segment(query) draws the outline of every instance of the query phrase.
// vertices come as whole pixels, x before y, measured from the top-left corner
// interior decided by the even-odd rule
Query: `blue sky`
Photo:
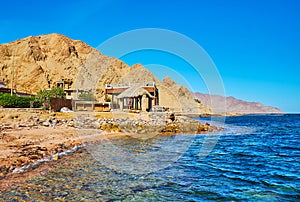
[[[300,112],[300,5],[300,1],[294,0],[227,0],[161,1],[155,0],[147,1],[117,1],[113,0],[93,1],[68,0],[64,1],[52,0],[54,1],[9,1],[1,2],[0,23],[0,43],[5,43],[31,35],[36,35],[52,33],[61,33],[73,39],[79,39],[94,47],[96,47],[104,41],[120,33],[134,29],[147,28],[158,28],[169,29],[181,33],[194,40],[205,49],[216,65],[222,77],[227,95],[250,101],[257,101],[267,105],[275,106],[287,112]],[[151,55],[133,54],[123,58],[128,64],[139,63],[151,63]],[[163,56],[159,57],[153,52],[153,63],[160,63],[159,59],[164,60]],[[184,75],[185,70],[174,66],[174,68],[188,80],[190,75]],[[197,88],[193,89],[206,92],[204,88]]]

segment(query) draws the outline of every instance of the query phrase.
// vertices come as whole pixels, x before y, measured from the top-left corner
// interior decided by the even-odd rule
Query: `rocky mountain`
[[[114,84],[122,82],[155,82],[159,90],[159,95],[160,105],[178,111],[182,111],[194,113],[199,113],[201,109],[209,111],[209,109],[197,103],[186,88],[178,85],[174,82],[167,78],[162,82],[158,80],[155,76],[141,65],[137,64],[130,67],[121,60],[103,55],[97,50],[78,40],[73,40],[65,36],[58,34],[47,34],[49,35],[32,36],[9,43],[0,45],[0,80],[2,79],[5,85],[14,87],[18,91],[34,94],[43,89],[49,89],[55,87],[59,81],[64,81],[69,83],[69,89],[95,90],[97,99],[104,102],[104,96],[105,84]]]
[[[205,105],[211,107],[214,112],[222,112],[218,106],[224,104],[225,101],[226,103],[226,112],[233,113],[249,114],[260,113],[284,113],[279,109],[274,107],[268,106],[266,106],[260,103],[256,102],[248,102],[243,100],[237,99],[231,96],[229,97],[225,97],[218,95],[213,95],[205,94],[197,92],[198,93],[193,93],[194,98],[199,100]],[[214,106],[212,106],[212,103],[214,103]]]
[[[0,76],[7,85],[10,84],[13,78],[14,88],[21,92],[35,93],[42,89],[48,89],[56,86],[56,82],[64,80],[71,83],[71,87],[74,87],[76,78],[79,72],[86,68],[92,68],[96,70],[101,70],[100,73],[109,74],[109,70],[114,71],[114,75],[109,78],[107,82],[112,82],[117,81],[120,76],[131,69],[125,63],[117,59],[102,55],[100,52],[81,41],[77,40],[72,40],[65,36],[58,34],[48,34],[50,35],[35,36],[37,37],[32,36],[6,44],[0,45]],[[118,72],[114,70],[118,68]]]

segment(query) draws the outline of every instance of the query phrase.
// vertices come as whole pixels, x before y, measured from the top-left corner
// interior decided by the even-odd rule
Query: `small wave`
[[[281,149],[288,150],[296,150],[300,151],[300,147],[294,146],[282,146]]]
[[[256,134],[256,130],[254,128],[243,126],[237,126],[226,124],[224,130],[224,135],[239,135],[252,134]]]
[[[221,135],[239,135],[252,134],[256,134],[256,128],[252,127],[244,126],[239,126],[231,124],[225,124],[215,121],[208,121],[209,125],[210,124],[224,129],[221,131],[220,132]]]
[[[244,177],[240,175],[232,175],[225,173],[224,173],[221,175],[227,178],[232,180],[239,181],[247,182],[251,184],[259,184],[261,183],[257,180],[253,178],[245,177]]]
[[[286,173],[277,173],[277,172],[273,174],[272,177],[283,180],[294,181],[300,180],[300,178],[298,176]]]
[[[218,166],[211,166],[212,168],[218,171],[229,173],[240,174],[241,174],[244,172],[230,168],[226,168]]]

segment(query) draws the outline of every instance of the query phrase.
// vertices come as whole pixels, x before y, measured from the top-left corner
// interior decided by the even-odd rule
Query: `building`
[[[0,80],[0,88],[6,88],[6,87],[3,80]]]
[[[106,84],[105,91],[105,100],[111,102],[112,109],[116,109],[134,111],[150,111],[153,106],[159,104],[158,94],[158,90],[154,82],[145,82],[141,83],[133,83],[111,84]]]
[[[34,96],[34,95],[24,92],[20,92],[15,89],[7,88],[6,85],[5,85],[3,80],[0,80],[0,93],[14,94],[21,97],[27,97]]]
[[[62,88],[66,94],[66,98],[69,99],[73,99],[75,96],[77,99],[79,91],[71,88],[71,87],[73,83],[72,81],[67,81],[63,79],[64,80],[58,81],[56,83],[56,87],[58,88]]]
[[[5,85],[3,80],[0,80],[0,93],[11,93],[11,89],[10,88],[6,88],[6,85]]]
[[[62,79],[64,80],[58,81],[56,83],[56,87],[58,88],[62,88],[66,94],[66,99],[53,99],[53,102],[51,102],[51,108],[58,110],[62,108],[63,107],[68,107],[68,108],[73,110],[74,111],[89,111],[102,112],[106,112],[110,111],[111,107],[109,102],[97,102],[96,100],[92,99],[91,100],[80,97],[80,95],[85,94],[91,94],[90,91],[86,91],[81,89],[73,89],[72,87],[73,81],[69,80],[70,81],[66,80]]]
[[[110,103],[104,102],[106,103],[101,103],[94,101],[87,101],[77,100],[73,100],[72,109],[72,110],[77,111],[87,111],[104,112],[109,112],[111,108],[110,107]]]

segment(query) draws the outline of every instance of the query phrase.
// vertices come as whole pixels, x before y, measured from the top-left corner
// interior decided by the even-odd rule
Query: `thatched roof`
[[[137,97],[141,96],[145,94],[149,96],[150,98],[154,98],[154,96],[153,96],[146,90],[140,85],[134,85],[136,86],[132,86],[127,89],[116,97],[119,98],[126,98]]]

